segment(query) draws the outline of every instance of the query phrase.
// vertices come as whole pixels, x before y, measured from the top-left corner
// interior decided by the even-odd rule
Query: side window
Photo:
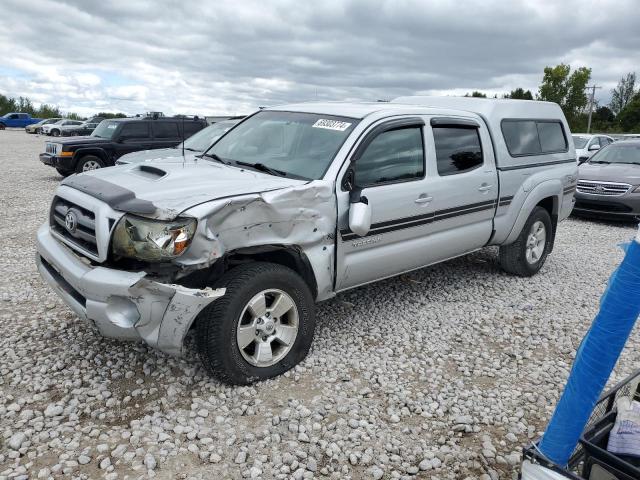
[[[189,137],[200,130],[201,130],[202,126],[203,125],[199,122],[194,122],[190,121],[184,123],[184,132],[185,138]]]
[[[447,176],[467,172],[475,169],[479,167],[483,164],[483,153],[477,128],[459,127],[433,127],[433,132],[435,145],[437,165],[438,172],[440,176]]]
[[[149,138],[149,126],[147,122],[132,122],[124,125],[120,134],[120,138],[123,140],[144,140]]]
[[[177,124],[174,122],[157,121],[152,124],[155,138],[164,139],[179,139],[180,135]]]
[[[422,178],[425,172],[424,161],[424,151],[422,129],[418,127],[412,127],[388,131],[379,134],[368,146],[362,155],[356,160],[355,175],[355,184],[361,187],[404,181]]]
[[[19,118],[19,114],[12,114],[8,117],[11,119],[17,119]]]
[[[566,140],[564,136],[561,124],[557,122],[538,122],[537,124],[540,141],[541,149],[543,153],[559,152],[566,151],[567,147]]]
[[[589,144],[589,147],[594,146],[600,146],[600,144],[599,137],[593,137]]]
[[[504,119],[501,124],[503,136],[509,152],[511,156],[525,156],[546,154],[564,152],[568,151],[568,146],[565,134],[561,122],[553,120],[520,120]]]
[[[600,137],[600,143],[601,147],[603,147],[610,144],[611,142],[611,140],[609,138],[605,137]]]

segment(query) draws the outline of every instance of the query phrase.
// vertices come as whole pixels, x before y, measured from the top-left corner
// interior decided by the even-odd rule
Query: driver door
[[[349,208],[349,188],[343,180],[338,188],[339,229],[337,243],[337,255],[336,290],[343,290],[416,268],[423,264],[427,244],[425,240],[433,214],[430,205],[432,199],[427,193],[424,132],[424,120],[419,117],[406,117],[387,121],[373,127],[356,149],[347,174],[362,191],[362,197],[366,197],[372,213],[370,231],[364,236],[359,236],[349,230],[348,224]]]

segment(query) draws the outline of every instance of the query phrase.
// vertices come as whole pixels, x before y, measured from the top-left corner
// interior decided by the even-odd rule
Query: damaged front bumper
[[[185,336],[197,316],[205,307],[225,293],[225,289],[192,289],[173,284],[160,283],[147,278],[145,272],[130,272],[88,265],[67,247],[56,240],[51,234],[48,223],[38,229],[36,263],[41,276],[79,317],[93,323],[104,337],[132,340],[142,340],[151,346],[172,355],[182,355]]]

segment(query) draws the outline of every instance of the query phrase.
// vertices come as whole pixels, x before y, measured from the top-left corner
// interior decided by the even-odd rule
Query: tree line
[[[519,87],[501,96],[502,98],[551,101],[559,104],[565,115],[572,131],[583,132],[587,130],[589,99],[587,92],[587,86],[591,77],[591,68],[581,67],[572,71],[569,65],[561,64],[554,67],[545,67],[542,82],[535,96],[531,91]],[[640,89],[636,89],[636,74],[632,71],[622,78],[611,92],[611,102],[607,105],[600,105],[594,100],[591,130],[603,133],[640,133]],[[35,107],[28,97],[11,98],[0,94],[0,115],[11,112],[23,112],[39,118],[64,117],[74,119],[84,119],[74,112],[63,114],[57,106],[46,104]],[[96,116],[111,118],[126,117],[124,113],[99,112]],[[486,98],[487,95],[479,91],[474,91],[464,96]]]
[[[0,116],[10,112],[28,113],[33,117],[45,119],[48,118],[66,118],[76,120],[85,120],[86,118],[76,113],[71,112],[64,113],[56,106],[48,104],[42,104],[37,108],[28,97],[23,97],[13,98],[0,94]],[[95,115],[104,118],[124,118],[127,116],[123,113],[104,112],[100,112]]]
[[[503,95],[502,98],[551,101],[559,104],[562,109],[573,132],[586,132],[588,122],[588,111],[590,99],[586,89],[591,77],[591,69],[584,67],[577,68],[572,72],[569,65],[561,64],[554,67],[545,67],[542,82],[535,97],[531,91],[517,88]],[[611,90],[611,102],[607,105],[600,105],[594,99],[591,128],[593,132],[608,133],[640,133],[640,89],[636,89],[636,74],[632,72],[621,78],[616,87]],[[474,91],[464,96],[486,98],[487,95],[479,91]]]

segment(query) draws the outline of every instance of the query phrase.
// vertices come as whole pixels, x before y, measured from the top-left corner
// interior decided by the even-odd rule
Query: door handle
[[[419,196],[415,201],[416,204],[425,204],[431,202],[433,199],[433,197],[429,196],[425,195],[427,194],[423,194]]]
[[[493,185],[483,185],[478,188],[478,191],[482,192],[486,192],[492,189],[493,187]]]

